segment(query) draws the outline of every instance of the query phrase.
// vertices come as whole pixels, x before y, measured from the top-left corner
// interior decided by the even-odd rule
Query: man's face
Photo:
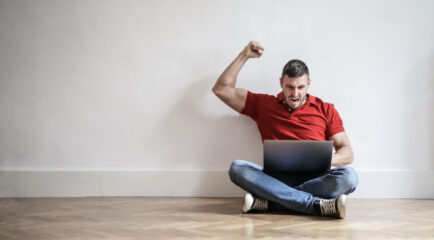
[[[284,79],[280,78],[280,84],[283,90],[284,98],[287,104],[291,109],[292,110],[294,110],[299,107],[304,103],[306,99],[307,89],[309,88],[310,84],[310,79],[308,75],[304,74],[303,76],[299,77],[289,77],[286,75],[284,75]]]

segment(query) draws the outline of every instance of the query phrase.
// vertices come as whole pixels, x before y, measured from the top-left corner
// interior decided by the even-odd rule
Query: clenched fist
[[[248,45],[245,47],[241,53],[243,55],[249,58],[256,58],[260,57],[263,53],[264,49],[260,43],[256,41],[250,41]]]

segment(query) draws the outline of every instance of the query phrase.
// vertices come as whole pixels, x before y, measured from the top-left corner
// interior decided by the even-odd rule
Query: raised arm
[[[212,90],[216,95],[219,98],[225,103],[236,111],[241,112],[245,105],[247,97],[247,90],[240,88],[235,87],[238,74],[241,69],[245,63],[249,58],[256,58],[260,57],[263,53],[264,49],[259,42],[254,41],[250,41],[250,42],[237,57],[225,70],[220,76],[214,86]]]

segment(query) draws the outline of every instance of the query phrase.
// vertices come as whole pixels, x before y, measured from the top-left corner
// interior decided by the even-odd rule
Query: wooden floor
[[[107,197],[103,198],[0,198],[0,240],[15,239],[178,239],[309,239],[315,238],[331,239],[434,239],[434,200],[374,199],[348,199],[348,211],[346,220],[339,220],[331,218],[286,214],[241,214],[240,209],[244,199],[238,198],[157,198],[135,197]]]

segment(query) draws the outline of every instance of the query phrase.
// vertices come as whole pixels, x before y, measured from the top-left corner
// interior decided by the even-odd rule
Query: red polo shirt
[[[333,104],[327,103],[318,98],[308,94],[306,102],[302,106],[291,112],[284,100],[282,91],[276,96],[265,94],[252,93],[249,90],[245,106],[241,113],[251,117],[256,122],[263,141],[266,140],[327,140],[335,134],[344,131],[343,123]]]

